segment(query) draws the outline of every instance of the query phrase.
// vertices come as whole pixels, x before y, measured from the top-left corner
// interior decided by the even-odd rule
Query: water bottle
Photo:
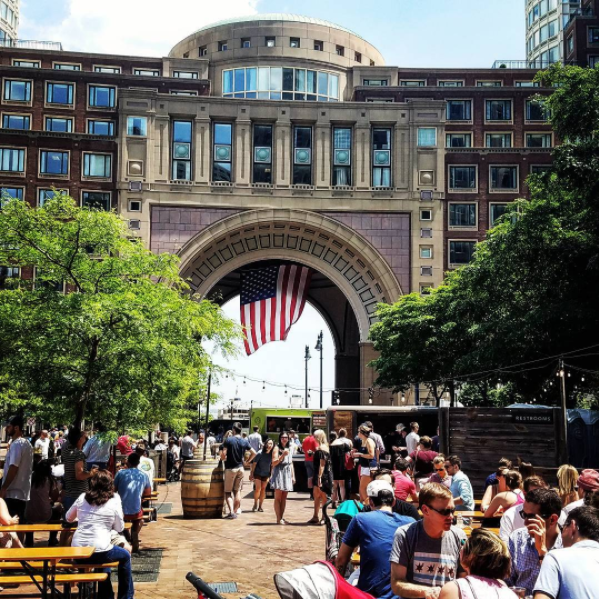
[[[465,527],[464,526],[463,516],[461,512],[462,511],[457,511],[456,514],[456,526],[461,529]]]

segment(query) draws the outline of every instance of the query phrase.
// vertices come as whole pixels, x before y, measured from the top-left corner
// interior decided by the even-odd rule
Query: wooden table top
[[[65,559],[83,559],[91,557],[95,550],[95,547],[37,547],[33,548],[10,548],[0,549],[0,560],[11,561],[30,561],[34,560],[47,561],[57,561]]]
[[[70,530],[74,532],[77,527],[65,529],[61,524],[20,524],[16,525],[0,525],[0,532],[30,533],[41,532],[59,532],[63,530]],[[125,529],[129,530],[132,526],[132,522],[125,522]]]

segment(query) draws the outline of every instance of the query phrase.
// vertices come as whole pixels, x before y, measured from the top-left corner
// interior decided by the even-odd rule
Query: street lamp
[[[320,352],[320,409],[323,410],[323,332],[321,331],[317,339],[317,343],[315,349]]]
[[[309,347],[307,344],[305,347],[305,357],[304,355],[305,363],[305,408],[308,409],[308,362],[311,358]]]

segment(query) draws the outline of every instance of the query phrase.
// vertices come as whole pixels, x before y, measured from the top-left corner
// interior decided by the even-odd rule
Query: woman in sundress
[[[273,450],[272,463],[273,467],[270,485],[275,491],[274,507],[277,523],[283,525],[287,523],[283,518],[286,506],[287,496],[289,492],[293,491],[293,486],[295,483],[295,475],[292,458],[292,452],[289,446],[289,435],[286,431],[280,433],[278,443]]]

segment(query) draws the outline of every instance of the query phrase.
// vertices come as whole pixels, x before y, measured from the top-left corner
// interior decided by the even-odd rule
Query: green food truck
[[[294,430],[302,441],[313,429],[320,428],[326,430],[326,414],[325,410],[305,409],[281,408],[252,408],[250,415],[250,432],[253,432],[253,427],[257,426],[261,434],[277,441],[280,432]]]

